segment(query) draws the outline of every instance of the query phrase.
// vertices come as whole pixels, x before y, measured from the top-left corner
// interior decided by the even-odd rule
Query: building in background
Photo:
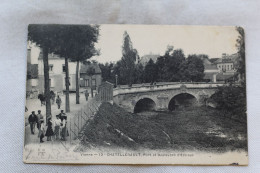
[[[27,67],[26,84],[26,98],[36,98],[38,95],[38,64],[32,64],[31,55],[31,48],[29,45],[27,48]]]
[[[50,90],[60,93],[66,90],[65,82],[65,60],[59,56],[54,54],[49,54],[48,56],[49,66],[49,70]],[[69,76],[70,86],[69,88],[70,92],[75,92],[76,90],[76,62],[70,62],[69,60]],[[44,92],[44,70],[43,57],[42,52],[40,52],[38,60],[39,79],[38,86],[40,92]]]
[[[91,88],[90,88],[92,85],[93,90],[98,90],[99,84],[100,86],[102,81],[101,70],[98,64],[99,63],[94,62],[90,63],[91,62],[86,62],[88,63],[81,64],[80,69],[80,86],[82,89],[86,89],[90,91]],[[93,74],[91,77],[88,73],[89,68],[93,68],[94,73]]]
[[[157,60],[160,56],[159,54],[154,54],[150,53],[150,54],[145,55],[141,57],[138,63],[140,63],[144,66],[148,63],[151,58],[155,64]]]
[[[237,53],[230,55],[223,53],[221,58],[216,59],[216,60],[212,63],[216,65],[219,71],[218,75],[217,76],[217,81],[228,81],[230,80],[235,81],[234,76],[237,71],[238,63],[238,59],[239,57]]]

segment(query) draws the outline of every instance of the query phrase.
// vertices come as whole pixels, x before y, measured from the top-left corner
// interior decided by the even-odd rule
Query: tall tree
[[[244,83],[245,81],[245,38],[244,29],[241,27],[237,27],[236,30],[238,31],[239,35],[237,41],[236,39],[237,43],[236,46],[238,50],[239,62],[238,66],[238,70],[237,70],[240,76],[242,82]]]
[[[134,83],[138,83],[136,84],[140,83],[143,83],[144,81],[144,68],[142,64],[140,63],[136,64],[135,66],[134,77],[133,75],[134,79]]]
[[[114,67],[113,63],[106,63],[104,64],[100,63],[99,66],[101,70],[102,81],[107,81],[113,83],[115,83],[115,75],[113,75],[113,65]]]
[[[133,49],[132,43],[129,35],[125,30],[123,37],[122,55],[121,63],[122,65],[121,71],[122,75],[126,78],[127,82],[128,85],[131,86],[133,82],[133,74],[134,72],[136,59],[138,58],[138,54],[136,49]]]
[[[189,55],[184,64],[183,63],[183,67],[184,71],[183,72],[184,76],[183,76],[185,80],[190,81],[198,82],[203,80],[204,74],[204,66],[203,62],[198,56],[194,54],[195,55]]]
[[[152,83],[156,81],[157,77],[157,67],[153,60],[151,59],[150,59],[145,67],[144,72],[144,81],[147,82]]]
[[[76,27],[78,31],[72,36],[74,37],[73,40],[74,44],[76,45],[73,50],[74,54],[72,54],[70,58],[71,60],[76,62],[77,63],[76,68],[76,104],[79,104],[79,63],[87,60],[94,56],[99,55],[99,49],[98,51],[95,47],[95,43],[97,43],[99,34],[99,26],[95,25],[94,26],[88,25],[77,25],[73,26]]]
[[[93,99],[93,89],[92,78],[94,74],[95,76],[95,68],[94,67],[90,65],[88,69],[87,70],[87,75],[90,76],[91,79],[90,80],[91,96]]]
[[[181,66],[185,61],[185,57],[183,51],[180,49],[176,49],[178,50],[174,50],[172,54],[169,57],[169,59],[166,65],[167,67],[167,73],[168,77],[167,77],[169,81],[174,82],[180,81],[182,76]]]
[[[33,42],[42,49],[43,56],[44,72],[44,91],[46,102],[46,119],[47,119],[51,116],[51,112],[50,93],[49,74],[49,72],[48,54],[54,51],[56,47],[57,31],[57,25],[37,25],[33,24],[35,25],[29,25],[28,28],[28,39]]]
[[[85,25],[58,25],[57,27],[59,32],[58,35],[58,39],[56,40],[56,44],[58,45],[55,51],[55,53],[59,55],[60,57],[65,59],[65,68],[66,72],[65,74],[66,96],[66,112],[70,112],[69,90],[70,83],[69,78],[70,80],[69,73],[69,68],[68,64],[70,60],[76,61],[87,58],[90,58],[93,52],[93,42],[93,38],[89,37],[97,34],[98,36],[98,31],[94,26],[93,28]],[[94,30],[93,32],[91,31]],[[88,34],[91,33],[93,34]],[[95,43],[95,38],[94,41]]]

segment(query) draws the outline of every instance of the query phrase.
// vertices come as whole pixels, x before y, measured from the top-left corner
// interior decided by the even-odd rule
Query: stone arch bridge
[[[223,86],[223,83],[159,83],[154,85],[146,84],[133,85],[132,87],[125,86],[121,86],[114,89],[113,94],[113,101],[118,105],[128,111],[133,113],[138,111],[138,107],[148,108],[148,110],[154,110],[158,111],[162,110],[162,111],[170,109],[173,101],[176,101],[176,97],[183,95],[183,98],[187,97],[193,98],[194,103],[198,106],[205,104],[206,100],[212,96],[216,91],[219,86]]]

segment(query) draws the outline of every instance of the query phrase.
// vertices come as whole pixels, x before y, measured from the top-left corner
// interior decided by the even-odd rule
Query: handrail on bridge
[[[114,96],[121,94],[127,93],[144,92],[146,91],[157,90],[176,89],[180,88],[183,84],[187,88],[217,88],[218,86],[222,86],[226,84],[223,82],[209,83],[211,82],[159,82],[161,83],[147,84],[148,83],[142,84],[135,84],[130,87],[131,86],[124,85],[118,86],[118,87],[113,89],[114,92],[113,93]]]

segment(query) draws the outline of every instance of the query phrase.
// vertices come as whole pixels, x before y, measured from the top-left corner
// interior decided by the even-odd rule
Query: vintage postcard
[[[245,57],[244,29],[240,27],[226,26],[183,26],[161,25],[46,25],[30,24],[28,29],[26,99],[25,112],[25,129],[23,159],[25,163],[97,164],[135,164],[188,165],[248,165],[248,156]]]

